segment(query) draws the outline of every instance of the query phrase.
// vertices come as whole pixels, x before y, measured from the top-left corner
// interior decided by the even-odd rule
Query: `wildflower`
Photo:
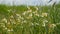
[[[26,13],[26,11],[21,14],[25,15]]]
[[[8,32],[13,31],[13,29],[9,29],[7,30]]]
[[[32,13],[28,15],[32,17],[32,14]]]
[[[36,11],[32,12],[35,14],[38,12]]]
[[[9,17],[14,18],[14,16],[12,15]]]
[[[7,23],[7,19],[5,18],[4,18],[1,20]]]
[[[38,11],[35,11],[36,14]]]
[[[12,30],[8,29],[7,31],[10,32]]]
[[[39,25],[39,23],[34,23],[37,25]]]
[[[48,13],[42,13],[41,17],[42,16],[43,17],[47,17]]]
[[[34,24],[35,23],[31,23],[32,27]]]
[[[20,14],[15,14],[18,16],[20,16]]]
[[[45,27],[46,26],[44,22],[42,26]]]
[[[22,20],[25,20],[23,19],[25,18],[21,17]]]
[[[18,18],[22,18],[20,15]]]
[[[7,30],[9,28],[5,27],[4,29]]]
[[[1,27],[2,26],[6,25],[4,23],[0,23]]]
[[[27,23],[27,21],[25,20],[22,22]]]
[[[49,20],[44,20],[43,23],[47,23],[48,21]]]
[[[31,9],[27,11],[27,13],[31,13],[33,11]]]
[[[10,24],[10,22],[6,23],[9,24]]]
[[[36,8],[37,11],[38,9],[38,7],[34,7]]]
[[[16,24],[16,22],[14,21],[12,21],[12,24]]]
[[[18,17],[17,21],[20,22],[20,19]]]
[[[42,27],[43,25],[45,28],[47,21],[48,23],[48,20],[44,20],[43,23]]]
[[[56,25],[60,25],[60,23],[56,23]]]
[[[27,6],[28,9],[31,9],[29,8],[31,7]]]
[[[53,27],[57,26],[55,25],[57,24],[52,24]]]
[[[55,26],[56,28],[56,24],[49,24],[49,27],[54,29]]]
[[[33,16],[29,16],[25,18],[30,19],[33,18],[31,17]]]
[[[27,21],[25,20],[21,22],[21,25],[25,23],[27,23]]]
[[[5,27],[5,26],[6,25],[2,26]]]
[[[32,12],[35,14],[37,12]]]
[[[13,29],[9,30],[12,31],[13,31]]]
[[[39,17],[39,14],[36,13],[35,15]]]

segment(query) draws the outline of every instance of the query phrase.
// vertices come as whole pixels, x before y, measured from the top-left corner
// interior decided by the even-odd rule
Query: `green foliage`
[[[60,4],[56,5],[54,7],[50,6],[27,6],[23,5],[19,6],[12,6],[0,5],[0,34],[60,34]]]

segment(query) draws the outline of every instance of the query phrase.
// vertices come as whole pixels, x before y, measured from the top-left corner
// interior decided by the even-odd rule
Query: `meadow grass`
[[[50,6],[27,6],[23,5],[17,6],[10,6],[4,5],[0,5],[0,34],[60,34],[60,4],[55,5],[54,7]]]

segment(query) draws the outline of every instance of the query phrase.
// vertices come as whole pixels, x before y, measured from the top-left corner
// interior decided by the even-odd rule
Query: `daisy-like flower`
[[[33,11],[31,9],[27,11],[27,13],[31,13]]]
[[[56,26],[56,24],[49,24],[49,27],[54,29]]]
[[[43,17],[47,17],[48,15],[48,13],[42,13],[41,17],[42,16]]]
[[[38,11],[31,12],[35,15],[39,14],[38,13]]]

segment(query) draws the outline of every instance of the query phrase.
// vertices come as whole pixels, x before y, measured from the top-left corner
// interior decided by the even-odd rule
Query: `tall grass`
[[[55,5],[54,7],[48,6],[27,6],[23,5],[17,6],[12,6],[0,5],[0,34],[60,34],[60,4]]]

